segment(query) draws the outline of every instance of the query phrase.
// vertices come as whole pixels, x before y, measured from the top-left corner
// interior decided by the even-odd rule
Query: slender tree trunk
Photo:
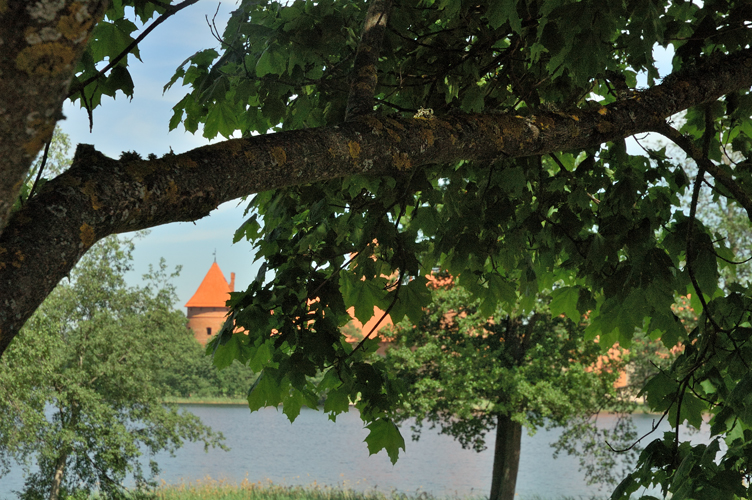
[[[54,474],[52,482],[50,491],[49,500],[58,500],[60,491],[60,487],[64,476],[64,471],[67,459],[67,454],[64,453],[58,457],[55,464]]]
[[[495,446],[491,490],[489,500],[514,500],[521,445],[521,435],[522,425],[513,421],[508,416],[498,415],[498,422]]]

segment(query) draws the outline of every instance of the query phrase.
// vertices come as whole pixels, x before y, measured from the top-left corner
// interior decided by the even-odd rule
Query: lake
[[[155,456],[162,470],[160,478],[169,483],[189,482],[209,478],[238,482],[244,480],[299,485],[318,484],[362,490],[398,491],[408,493],[426,492],[441,497],[487,496],[491,484],[492,448],[480,453],[464,449],[451,438],[426,428],[419,442],[410,441],[409,428],[403,428],[407,449],[393,467],[384,451],[369,457],[364,439],[367,434],[356,411],[341,415],[332,423],[323,412],[304,409],[292,425],[282,412],[268,407],[252,414],[246,406],[214,405],[181,405],[183,409],[199,416],[204,422],[225,435],[230,452],[212,449],[205,453],[201,444],[188,443],[172,457],[165,453]],[[554,500],[563,496],[586,499],[594,495],[606,498],[610,493],[585,484],[576,459],[565,456],[553,460],[550,445],[560,433],[555,430],[541,430],[533,436],[523,435],[517,491],[520,500],[538,497]],[[19,470],[0,479],[0,498],[12,498],[11,491],[22,488],[23,481]],[[652,415],[634,415],[640,435],[649,430],[654,419]],[[598,422],[609,426],[613,417],[603,414]],[[694,436],[692,440],[703,439],[708,435],[704,432]],[[493,448],[493,438],[488,443]]]

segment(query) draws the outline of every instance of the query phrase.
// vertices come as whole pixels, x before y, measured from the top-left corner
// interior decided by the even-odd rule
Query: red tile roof
[[[217,263],[214,262],[201,283],[197,290],[185,306],[188,307],[225,307],[225,303],[229,298],[229,293],[232,291]]]

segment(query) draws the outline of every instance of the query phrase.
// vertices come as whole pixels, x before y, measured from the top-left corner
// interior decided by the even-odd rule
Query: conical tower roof
[[[226,302],[229,298],[229,294],[232,290],[221,271],[217,263],[214,262],[207,273],[197,290],[185,306],[188,307],[225,307]]]

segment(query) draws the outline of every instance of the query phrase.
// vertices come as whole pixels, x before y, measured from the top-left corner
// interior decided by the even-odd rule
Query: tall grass
[[[175,485],[164,484],[155,490],[150,497],[155,500],[439,500],[424,492],[410,495],[396,492],[386,493],[375,490],[363,492],[345,488],[322,486],[315,483],[305,486],[290,486],[275,484],[271,482],[251,482],[245,478],[241,483],[230,482],[209,478],[189,483],[183,483]]]
[[[387,493],[376,490],[362,492],[340,487],[322,486],[315,483],[305,486],[288,486],[265,482],[250,482],[247,478],[240,483],[208,478],[194,482],[172,485],[164,484],[147,495],[150,500],[484,500],[484,496],[466,497],[437,498],[425,492],[418,492],[411,494],[396,492]],[[522,500],[585,500],[579,498],[556,495],[549,497],[541,497],[536,495],[531,497],[518,497]]]

